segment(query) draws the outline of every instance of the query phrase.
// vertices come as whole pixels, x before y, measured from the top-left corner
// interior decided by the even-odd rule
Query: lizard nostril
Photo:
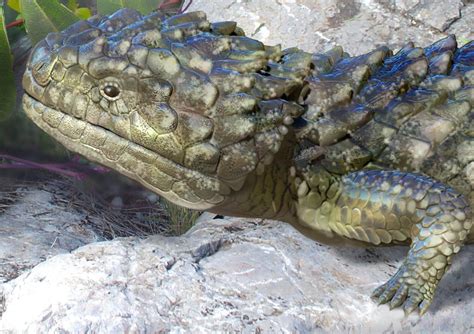
[[[35,64],[33,68],[33,71],[36,72],[40,71],[43,66],[44,68],[45,63],[44,62],[40,62],[36,64]]]
[[[48,55],[39,60],[33,65],[32,70],[33,75],[35,79],[40,85],[45,86],[50,82],[51,78],[51,73],[56,62],[58,58]]]

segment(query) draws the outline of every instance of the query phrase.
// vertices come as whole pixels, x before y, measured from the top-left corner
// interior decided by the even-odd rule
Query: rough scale
[[[311,54],[295,48],[283,50],[278,46],[267,46],[246,36],[235,22],[210,23],[201,11],[169,17],[159,12],[144,16],[127,8],[106,17],[96,17],[79,22],[62,32],[49,34],[32,52],[23,81],[26,94],[23,99],[24,110],[35,123],[69,149],[138,181],[162,196],[182,206],[229,215],[270,218],[287,221],[314,238],[328,242],[349,239],[376,245],[411,243],[407,258],[394,276],[374,292],[375,299],[392,307],[402,306],[407,313],[417,310],[424,314],[430,304],[438,283],[463,244],[474,241],[471,210],[474,206],[474,41],[459,48],[453,35],[424,48],[409,43],[395,54],[384,46],[363,55],[351,58],[339,46],[324,53]]]

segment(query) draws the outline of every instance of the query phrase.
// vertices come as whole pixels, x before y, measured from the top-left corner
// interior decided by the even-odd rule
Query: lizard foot
[[[353,173],[342,179],[341,184],[333,183],[330,188],[326,183],[324,189],[332,188],[333,199],[329,196],[323,204],[319,203],[320,207],[312,212],[310,207],[304,205],[315,198],[308,196],[302,204],[301,216],[310,218],[306,224],[314,224],[321,230],[328,225],[330,230],[342,236],[378,245],[383,243],[388,244],[393,242],[411,240],[410,249],[402,265],[393,277],[375,291],[373,295],[379,303],[388,303],[392,308],[401,306],[408,315],[417,309],[421,315],[425,313],[432,301],[436,288],[452,261],[453,256],[460,251],[472,226],[470,205],[465,197],[445,185],[425,176],[403,172],[370,170]]]
[[[395,275],[384,284],[375,289],[372,295],[373,299],[380,304],[389,304],[390,309],[396,308],[401,306],[407,315],[418,309],[420,315],[423,315],[427,310],[432,301],[434,291],[436,287],[436,277],[432,277],[431,275],[422,275],[429,278],[425,279],[406,263],[404,263],[399,269]],[[434,282],[430,282],[430,278],[434,278]]]

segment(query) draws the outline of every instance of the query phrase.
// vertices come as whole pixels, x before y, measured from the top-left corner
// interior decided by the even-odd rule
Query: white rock
[[[169,238],[154,236],[146,239],[126,238],[84,246],[68,254],[59,255],[42,263],[29,272],[3,286],[3,313],[0,325],[0,331],[25,332],[115,333],[124,332],[146,333],[155,332],[268,332],[448,332],[467,333],[473,327],[474,301],[468,292],[474,283],[474,271],[470,261],[474,253],[473,247],[468,247],[455,259],[453,267],[442,282],[430,311],[421,320],[416,316],[405,318],[401,310],[389,311],[387,306],[378,307],[369,297],[371,291],[395,272],[408,248],[402,247],[370,249],[321,245],[305,237],[287,224],[270,221],[259,223],[234,218],[202,221],[182,237]]]
[[[461,0],[405,1],[379,0],[362,0],[358,1],[336,0],[295,1],[253,0],[242,1],[226,0],[216,1],[194,0],[189,10],[204,10],[211,21],[233,20],[239,23],[249,37],[256,38],[269,45],[281,44],[284,48],[296,46],[309,52],[320,52],[328,49],[335,45],[342,45],[345,51],[353,55],[363,54],[380,45],[387,45],[396,49],[401,47],[411,40],[417,45],[424,46],[453,33],[463,40],[474,39],[474,32],[472,28],[473,16],[469,15],[474,8],[474,3],[463,6]],[[450,28],[451,22],[459,18]],[[440,29],[447,29],[443,34]]]
[[[52,256],[70,251],[80,246],[103,239],[89,225],[84,223],[85,214],[80,214],[73,208],[55,201],[53,192],[55,188],[32,186],[24,186],[6,195],[15,198],[0,216],[0,283],[16,277],[37,264]],[[6,180],[0,178],[0,189],[5,186]]]

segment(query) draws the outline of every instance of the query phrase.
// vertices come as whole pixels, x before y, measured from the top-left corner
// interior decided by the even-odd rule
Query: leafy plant
[[[99,14],[109,14],[121,8],[126,7],[132,7],[144,14],[151,12],[153,9],[157,8],[157,1],[153,0],[104,0],[97,2],[97,10]]]
[[[48,33],[62,30],[79,20],[80,20],[70,9],[58,2],[49,0],[20,0],[20,10],[25,23],[26,30],[33,44],[38,42],[45,37]]]
[[[15,107],[16,97],[16,91],[14,83],[13,65],[13,61],[10,49],[10,45],[7,34],[4,18],[4,12],[2,7],[0,7],[0,91],[3,92],[5,97],[0,98],[0,121],[7,118]]]

